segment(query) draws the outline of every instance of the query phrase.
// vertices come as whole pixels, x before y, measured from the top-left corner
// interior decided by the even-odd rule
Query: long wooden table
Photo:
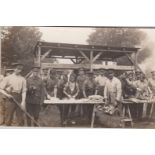
[[[125,118],[125,112],[129,113],[128,114],[129,119],[133,120],[133,118],[132,118],[130,110],[129,105],[134,104],[143,104],[143,108],[142,117],[145,118],[146,116],[147,105],[150,104],[151,104],[151,108],[149,116],[150,119],[152,116],[153,110],[155,102],[155,100],[141,100],[133,98],[129,99],[126,99],[122,100],[123,110],[123,115]],[[93,111],[91,121],[91,125],[90,125],[92,129],[94,127],[94,123],[96,112],[96,106],[100,104],[104,104],[104,102],[95,101],[91,101],[87,99],[81,99],[77,100],[73,99],[67,100],[61,100],[57,99],[59,100],[46,100],[45,99],[44,104],[54,105],[71,104],[88,104],[93,105]]]
[[[44,104],[55,105],[55,104],[58,105],[64,104],[62,105],[69,104],[84,104],[93,105],[93,109],[91,121],[91,125],[90,125],[92,129],[94,127],[94,123],[96,111],[96,105],[103,104],[105,103],[100,101],[95,101],[87,99],[81,99],[77,100],[73,99],[67,100],[62,100],[56,99],[58,100],[44,100]]]
[[[138,104],[136,105],[141,104],[143,104],[143,107],[142,118],[145,118],[146,116],[147,108],[148,104],[151,104],[151,109],[149,115],[149,119],[151,119],[154,107],[155,101],[155,99],[150,99],[144,100],[133,98],[129,98],[131,99],[125,99],[122,101],[123,107],[123,112],[124,114],[126,110],[127,111],[129,115],[129,117],[131,117],[132,118],[129,106],[131,104]]]

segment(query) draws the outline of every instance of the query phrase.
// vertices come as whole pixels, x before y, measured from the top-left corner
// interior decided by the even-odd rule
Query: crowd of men
[[[141,71],[131,72],[127,72],[119,73],[116,78],[116,73],[114,69],[104,70],[106,69],[100,69],[96,71],[92,72],[88,71],[81,67],[78,71],[73,70],[71,73],[67,74],[64,72],[59,72],[55,69],[42,69],[38,66],[33,66],[32,73],[28,78],[25,78],[21,75],[24,68],[23,64],[19,64],[14,65],[14,69],[13,73],[7,75],[1,79],[0,86],[0,107],[1,121],[0,123],[11,127],[15,113],[16,114],[17,124],[23,127],[24,123],[23,111],[27,111],[34,119],[36,121],[38,121],[39,115],[40,112],[45,99],[50,99],[57,98],[62,99],[66,98],[71,99],[71,98],[78,99],[87,98],[92,95],[99,95],[104,97],[105,103],[106,105],[110,105],[114,108],[120,106],[122,98],[130,98],[134,97],[140,99],[144,99],[148,97],[152,97],[155,93],[155,71],[152,71],[152,76],[149,80],[145,76]],[[93,109],[92,105],[58,105],[61,117],[62,124],[65,125],[69,123],[75,124],[76,123],[74,119],[75,115],[84,119],[90,122]],[[27,116],[27,126],[33,126],[32,120]],[[20,108],[16,103],[16,102],[20,103]]]

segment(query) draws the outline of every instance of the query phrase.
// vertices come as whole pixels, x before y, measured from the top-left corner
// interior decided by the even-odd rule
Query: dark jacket
[[[42,104],[44,100],[45,96],[45,91],[44,84],[41,78],[37,77],[33,77],[33,76],[27,79],[27,100],[26,98],[27,104]]]

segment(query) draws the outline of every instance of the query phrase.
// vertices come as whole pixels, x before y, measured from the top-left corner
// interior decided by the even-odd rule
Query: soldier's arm
[[[116,87],[117,91],[116,98],[117,101],[120,101],[122,93],[122,89],[121,82],[119,81],[117,81]]]
[[[147,84],[148,94],[151,98],[153,97],[153,93],[151,89],[150,81],[148,80]]]
[[[5,91],[5,90],[7,86],[9,81],[8,77],[4,78],[0,85],[0,92],[4,95],[9,98],[12,98],[12,95],[11,95]]]
[[[26,99],[27,85],[25,78],[23,81],[22,92],[22,97],[21,106],[25,111],[26,107]]]
[[[54,97],[57,97],[57,85],[55,85],[54,90]]]
[[[98,82],[95,82],[95,95],[99,94],[98,93],[98,90],[99,86]]]
[[[71,98],[71,96],[66,92],[67,86],[69,84],[66,84],[63,90],[63,92],[67,97]]]
[[[44,102],[45,97],[46,93],[46,91],[45,86],[43,81],[40,82],[42,82],[41,85],[41,104],[45,103]]]
[[[79,93],[79,86],[76,82],[77,91],[73,97],[75,98],[75,96],[76,98]]]
[[[83,85],[83,89],[82,87],[83,93],[83,95],[86,99],[87,97],[85,90],[86,84],[86,80]]]

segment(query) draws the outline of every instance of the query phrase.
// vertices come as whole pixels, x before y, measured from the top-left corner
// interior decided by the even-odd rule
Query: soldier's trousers
[[[0,125],[4,124],[5,122],[5,103],[6,99],[5,99],[4,95],[0,94]]]
[[[29,104],[28,102],[27,107],[27,112],[33,117],[35,121],[38,121],[40,110],[41,112],[41,105],[39,104]],[[32,124],[32,122],[30,118],[28,116],[27,119],[27,125],[30,126],[34,126],[32,125],[37,126],[34,124]]]
[[[5,105],[5,125],[10,126],[11,126],[14,114],[16,111],[16,117],[17,125],[19,126],[23,126],[24,124],[24,119],[22,110],[21,110],[15,102],[11,99],[6,98]],[[21,94],[13,93],[12,94],[12,95],[16,101],[20,103],[21,101]]]

